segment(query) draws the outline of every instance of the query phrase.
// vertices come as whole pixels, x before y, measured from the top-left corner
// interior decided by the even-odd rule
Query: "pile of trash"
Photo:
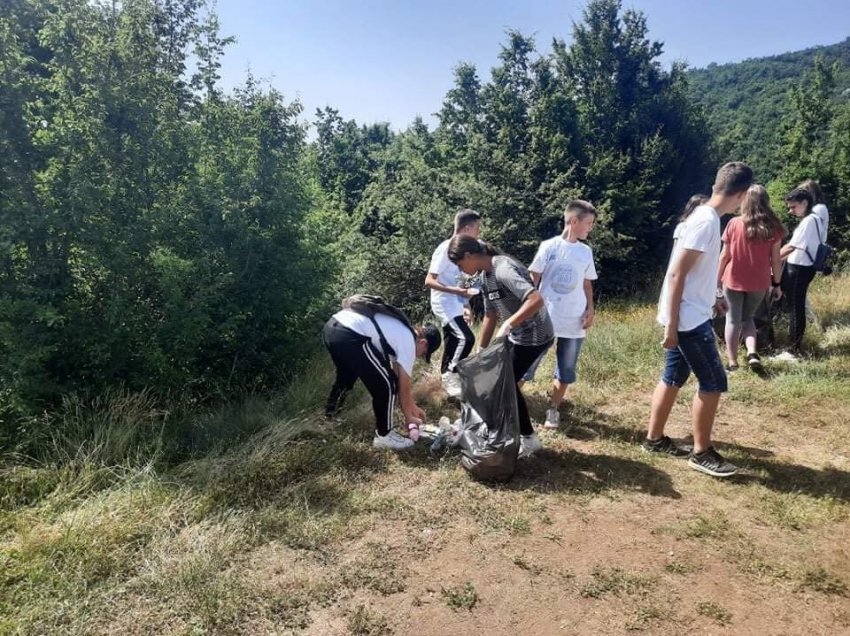
[[[487,349],[460,362],[458,367],[461,383],[461,417],[452,422],[444,415],[437,425],[425,424],[418,428],[413,424],[410,430],[411,438],[429,443],[432,451],[457,446],[463,453],[462,464],[473,477],[483,480],[506,481],[514,475],[520,444],[516,392],[510,348],[512,344],[505,339],[498,339]]]

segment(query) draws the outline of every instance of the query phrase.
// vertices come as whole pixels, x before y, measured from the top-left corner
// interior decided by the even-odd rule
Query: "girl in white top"
[[[829,216],[829,212],[825,202],[825,198],[822,190],[820,186],[816,181],[809,179],[799,184],[798,188],[806,189],[811,194],[813,199],[812,214],[818,218],[821,222],[820,226],[821,232],[821,242],[828,243]]]
[[[819,228],[820,220],[813,212],[814,201],[810,192],[803,188],[796,188],[785,197],[789,214],[801,219],[790,240],[780,251],[780,256],[787,261],[782,280],[782,291],[786,296],[790,305],[789,337],[791,344],[792,353],[799,353],[806,327],[806,300],[808,288],[815,275],[814,258],[820,241],[819,236],[823,237],[823,229]]]
[[[701,194],[694,194],[688,201],[683,209],[673,233],[673,237],[674,245],[680,236],[683,228],[683,224],[698,206],[705,204],[708,199],[708,196]]]

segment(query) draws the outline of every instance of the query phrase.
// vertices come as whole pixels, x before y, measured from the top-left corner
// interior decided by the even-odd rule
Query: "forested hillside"
[[[746,160],[753,166],[759,179],[766,182],[777,177],[783,168],[781,128],[776,125],[791,116],[793,108],[788,92],[813,69],[816,56],[821,56],[825,65],[839,64],[830,97],[838,103],[846,104],[850,97],[850,38],[836,44],[722,65],[713,64],[701,69],[691,69],[688,73],[691,97],[705,107],[708,120],[725,154]]]

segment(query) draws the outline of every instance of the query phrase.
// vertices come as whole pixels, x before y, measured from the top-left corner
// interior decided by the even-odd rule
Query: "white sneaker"
[[[558,410],[554,408],[549,408],[546,413],[546,417],[543,426],[544,429],[557,429],[560,425],[560,414]]]
[[[527,457],[532,455],[543,448],[542,444],[539,439],[536,433],[529,435],[521,435],[521,439],[519,455],[520,458]]]
[[[447,372],[442,374],[442,383],[444,388],[449,396],[457,398],[461,395],[461,385],[459,375],[455,372]]]
[[[787,362],[799,362],[798,357],[789,351],[784,351],[772,357],[773,360]]]
[[[408,449],[414,446],[414,441],[399,434],[397,431],[393,430],[385,436],[375,435],[372,446],[377,449],[404,450]]]

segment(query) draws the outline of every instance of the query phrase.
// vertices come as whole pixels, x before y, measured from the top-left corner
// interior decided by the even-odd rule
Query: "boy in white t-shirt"
[[[441,243],[434,251],[424,285],[430,289],[432,313],[440,320],[443,330],[444,347],[441,363],[442,384],[451,397],[458,397],[461,391],[460,382],[456,369],[458,362],[470,355],[474,342],[474,335],[468,325],[464,314],[469,298],[479,292],[476,288],[465,288],[458,283],[464,278],[457,266],[448,259],[447,252],[451,238],[458,235],[468,235],[477,239],[480,233],[481,215],[472,210],[464,209],[455,215],[453,236]]]
[[[542,242],[529,268],[532,279],[539,289],[552,322],[556,339],[556,362],[552,393],[543,428],[554,429],[560,426],[559,409],[569,385],[576,382],[577,360],[588,328],[592,326],[594,318],[593,289],[592,283],[597,277],[591,247],[579,241],[585,241],[595,223],[598,211],[589,202],[576,199],[567,204],[564,214],[564,230],[562,234]],[[525,375],[523,381],[532,380],[543,353]]]
[[[653,394],[647,436],[642,448],[647,452],[667,454],[676,457],[688,457],[688,466],[716,477],[727,477],[737,473],[737,468],[725,460],[711,445],[711,434],[720,397],[728,388],[727,377],[721,361],[711,322],[713,312],[726,313],[723,291],[716,286],[721,247],[720,215],[731,213],[739,207],[753,180],[752,168],[740,162],[730,162],[721,167],[717,174],[711,196],[705,205],[698,206],[682,225],[680,234],[675,244],[661,292],[658,311],[658,322],[664,326],[665,369]],[[699,385],[692,407],[694,445],[690,452],[679,447],[663,432],[680,388],[692,372],[696,375]]]

